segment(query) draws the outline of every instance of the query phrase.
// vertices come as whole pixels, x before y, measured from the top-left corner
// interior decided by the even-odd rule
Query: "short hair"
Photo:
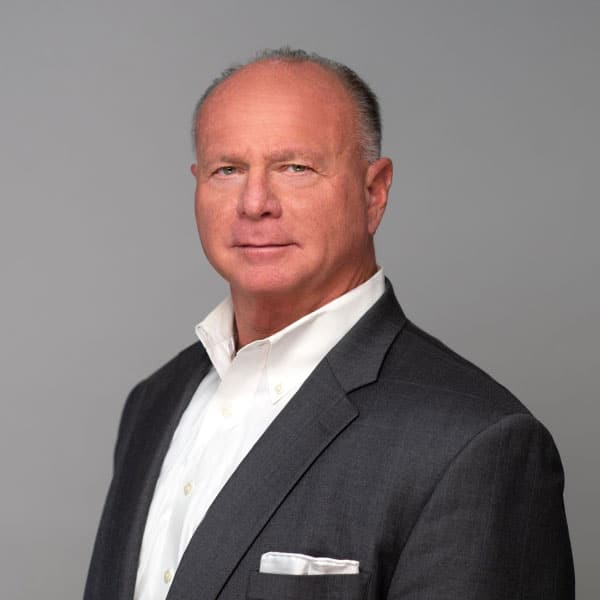
[[[199,115],[204,104],[213,91],[234,74],[249,65],[264,61],[279,61],[291,63],[298,63],[309,62],[320,66],[337,77],[349,94],[355,105],[358,116],[359,142],[362,155],[369,163],[377,160],[381,155],[382,126],[379,103],[376,95],[366,82],[351,68],[341,63],[312,52],[307,52],[301,49],[294,49],[287,46],[276,49],[266,49],[257,53],[255,57],[244,63],[235,64],[224,70],[209,86],[198,101],[193,113],[192,130],[192,146],[196,148]]]

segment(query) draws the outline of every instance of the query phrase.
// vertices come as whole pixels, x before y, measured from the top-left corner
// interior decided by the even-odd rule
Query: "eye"
[[[218,175],[229,176],[235,174],[237,171],[236,167],[232,166],[223,166],[215,170],[214,174]]]
[[[287,164],[285,170],[292,173],[303,173],[309,170],[309,167],[305,165],[299,164],[289,164],[288,166]]]

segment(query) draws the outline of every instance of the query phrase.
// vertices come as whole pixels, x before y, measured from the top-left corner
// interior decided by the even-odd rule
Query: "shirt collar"
[[[257,368],[266,368],[266,380],[269,395],[274,403],[291,391],[295,392],[322,359],[376,301],[385,291],[384,271],[380,268],[369,280],[268,337],[251,343],[240,350],[238,354],[257,352]],[[218,374],[222,380],[235,357],[234,320],[233,304],[229,296],[215,308],[196,328],[196,333],[206,350]]]
[[[214,367],[221,379],[231,364],[235,355],[234,318],[233,304],[230,296],[224,300],[200,323],[195,328],[195,332],[205,348]]]

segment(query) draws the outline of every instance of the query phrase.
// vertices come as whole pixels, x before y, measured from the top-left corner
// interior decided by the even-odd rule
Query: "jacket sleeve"
[[[84,594],[84,600],[103,600],[109,597],[118,597],[114,590],[110,592],[104,591],[113,587],[117,579],[115,572],[111,577],[106,577],[106,569],[107,558],[110,554],[113,541],[123,533],[116,530],[114,515],[110,510],[111,500],[115,493],[114,475],[123,459],[125,451],[132,438],[140,403],[143,397],[144,381],[141,381],[129,394],[121,415],[118,434],[113,457],[113,480],[110,486],[100,521],[96,537],[87,577]]]
[[[117,466],[122,459],[123,454],[132,437],[134,432],[140,405],[146,384],[146,380],[142,380],[131,390],[127,398],[121,413],[119,424],[117,437],[114,448],[113,455],[113,471]]]
[[[559,456],[549,432],[529,414],[507,416],[475,436],[457,455],[443,474],[417,520],[400,555],[387,597],[394,600],[509,600],[570,600],[574,598],[574,579],[572,558],[563,502],[564,476]]]

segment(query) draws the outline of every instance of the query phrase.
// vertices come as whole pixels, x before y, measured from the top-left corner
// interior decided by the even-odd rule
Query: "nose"
[[[240,194],[237,209],[240,216],[254,220],[258,220],[267,216],[278,218],[281,214],[281,206],[279,201],[270,186],[267,173],[259,171],[255,171],[249,170],[245,184]]]

